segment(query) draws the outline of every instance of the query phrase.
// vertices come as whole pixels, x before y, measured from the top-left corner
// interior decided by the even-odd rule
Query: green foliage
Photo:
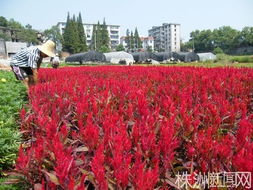
[[[252,46],[253,44],[253,27],[244,27],[241,33],[241,39],[240,37],[241,43],[241,45],[244,46]]]
[[[137,27],[135,28],[134,39],[134,46],[135,50],[140,50],[138,49],[142,48],[142,43],[138,33]]]
[[[130,51],[132,51],[133,53],[134,49],[134,38],[133,33],[131,30],[130,41]]]
[[[214,49],[213,52],[215,54],[223,54],[224,53],[222,49],[219,47],[218,47]]]
[[[0,39],[4,39],[6,41],[10,41],[11,39],[10,35],[6,34],[7,33],[0,32]]]
[[[233,56],[231,59],[232,62],[245,63],[252,63],[253,61],[253,57],[251,56]]]
[[[135,28],[135,30],[134,34],[132,30],[130,33],[129,29],[127,29],[126,34],[126,36],[125,41],[127,45],[126,46],[126,51],[134,52],[137,51],[142,48],[142,43],[140,38],[138,32],[137,28]]]
[[[86,37],[83,25],[81,13],[79,13],[79,15],[77,19],[77,28],[79,39],[78,48],[78,52],[83,52],[87,51],[87,48]]]
[[[109,34],[107,28],[107,26],[104,19],[103,25],[100,25],[99,20],[97,25],[93,25],[93,29],[92,38],[91,42],[90,49],[93,50],[101,52],[109,52],[110,50],[110,41]]]
[[[5,27],[9,26],[8,25],[8,22],[6,18],[2,16],[0,16],[0,26]]]
[[[0,89],[1,93],[0,100],[0,177],[2,174],[3,170],[6,170],[13,166],[14,160],[15,160],[20,140],[20,138],[16,121],[19,115],[19,110],[21,109],[25,102],[26,91],[24,86],[20,82],[16,80],[12,72],[0,71]]]
[[[22,42],[27,42],[31,44],[35,45],[39,43],[39,41],[37,38],[37,31],[33,29],[32,30],[32,26],[28,24],[29,25],[23,26],[18,22],[13,19],[10,19],[9,21],[4,18],[6,17],[0,17],[0,26],[7,27],[13,29],[14,29],[14,35],[16,35],[16,39],[17,38]],[[2,38],[7,41],[10,40],[11,40],[11,36],[9,35],[10,34],[0,33],[0,38]]]
[[[104,45],[102,45],[101,47],[100,45],[99,52],[104,53],[110,52],[110,48],[108,46]]]
[[[126,50],[129,51],[130,49],[130,33],[129,29],[127,29],[126,34],[125,43],[126,41]]]
[[[48,39],[50,39],[56,43],[56,45],[58,45],[62,43],[63,42],[63,38],[61,34],[60,35],[60,31],[58,27],[56,26],[52,26],[51,28],[46,30],[43,32],[44,36]]]
[[[236,30],[232,28],[229,26],[224,26],[217,29],[211,30],[196,30],[190,33],[190,35],[191,39],[185,44],[184,48],[192,49],[196,52],[213,52],[215,48],[221,48],[225,53],[229,53],[233,51],[235,49],[241,47],[249,46],[253,46],[253,27],[246,27],[241,31]]]
[[[30,25],[26,25],[26,27],[21,29],[20,33],[19,31],[18,33],[18,37],[21,41],[25,42],[29,42],[27,43],[35,45],[39,44],[39,40],[37,38],[37,31],[31,28],[33,27]]]
[[[125,49],[123,45],[121,44],[120,44],[116,47],[116,51],[125,51]]]
[[[22,24],[18,22],[11,18],[8,23],[8,27],[14,29],[20,29],[18,30],[23,29],[24,29],[24,25],[23,27]]]
[[[109,52],[110,50],[110,42],[109,33],[107,29],[107,26],[104,18],[103,24],[101,28],[101,47],[104,47],[108,49]]]
[[[152,52],[153,51],[151,46],[148,46],[147,48],[147,52]]]
[[[11,176],[7,178],[0,178],[0,190],[26,190],[31,188],[29,184],[27,184],[27,182],[25,180],[20,177],[15,176]],[[7,183],[5,182],[12,182],[9,184],[4,184],[2,183]],[[15,184],[10,184],[14,182],[15,182]]]
[[[68,52],[71,53],[77,53],[87,51],[86,37],[85,34],[83,26],[81,14],[79,12],[79,15],[77,19],[75,18],[75,14],[71,19],[69,14],[70,13],[68,13],[66,25],[65,30],[63,36],[63,50]]]
[[[68,13],[66,25],[65,30],[63,36],[64,41],[63,46],[63,50],[68,52],[71,53],[77,53],[77,52],[78,46],[77,48],[79,37],[77,31],[77,27],[75,21],[76,23],[74,16],[71,20],[69,13]]]

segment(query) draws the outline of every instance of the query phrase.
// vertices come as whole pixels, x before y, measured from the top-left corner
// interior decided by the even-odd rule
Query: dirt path
[[[4,65],[0,63],[0,70],[9,71],[11,71],[11,67],[9,66]]]

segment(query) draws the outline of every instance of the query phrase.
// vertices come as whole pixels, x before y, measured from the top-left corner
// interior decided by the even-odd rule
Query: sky
[[[148,36],[148,30],[152,28],[152,26],[160,26],[164,23],[177,23],[181,25],[181,39],[184,41],[189,41],[191,31],[199,30],[214,29],[223,26],[230,26],[235,29],[242,30],[243,27],[248,26],[253,27],[253,0],[167,0],[82,0],[0,0],[0,16],[3,16],[8,19],[12,18],[24,25],[29,24],[35,29],[40,30],[45,30],[56,24],[60,21],[65,23],[68,13],[78,15],[81,11],[83,22],[88,23],[97,23],[98,21],[102,22],[105,17],[106,24],[120,25],[121,29],[121,36],[126,34],[126,30],[134,31],[136,26],[140,36]]]

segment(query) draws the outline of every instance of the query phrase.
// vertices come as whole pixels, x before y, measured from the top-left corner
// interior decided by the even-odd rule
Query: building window
[[[176,47],[176,43],[175,41],[175,45]]]

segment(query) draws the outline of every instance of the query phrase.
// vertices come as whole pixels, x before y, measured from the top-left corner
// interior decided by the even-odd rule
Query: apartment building
[[[112,49],[115,49],[120,43],[120,26],[118,25],[107,25],[107,29],[109,34],[110,40],[110,45]],[[91,43],[93,28],[94,24],[92,24],[84,23],[83,25],[86,36],[87,43],[88,47]],[[66,26],[66,22],[59,22],[57,25],[57,26],[59,29],[61,34],[63,34]]]
[[[180,24],[170,23],[163,23],[163,25],[161,26],[153,26],[152,29],[148,30],[148,35],[153,37],[154,39],[154,50],[156,51],[163,52],[161,51],[170,52],[179,52],[180,50],[180,41],[181,29]]]
[[[154,38],[151,36],[147,36],[149,37],[140,37],[142,44],[142,49],[145,51],[153,51],[154,49]],[[127,48],[126,37],[127,36],[122,36],[120,39],[120,44],[122,44],[125,49]]]

